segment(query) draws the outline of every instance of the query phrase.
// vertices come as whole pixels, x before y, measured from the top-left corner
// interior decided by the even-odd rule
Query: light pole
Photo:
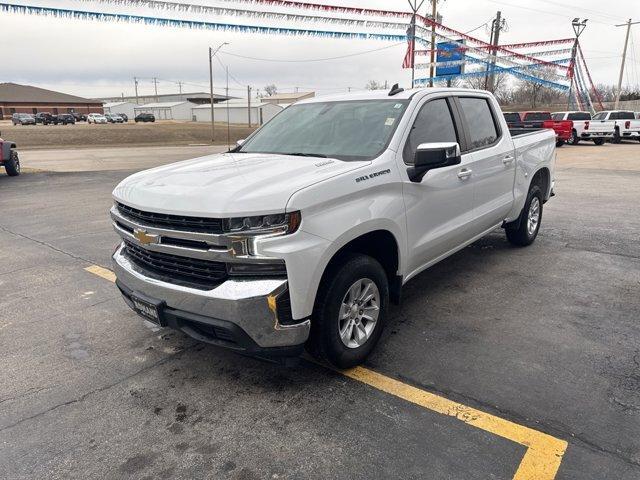
[[[230,43],[224,42],[214,49],[211,47],[209,47],[209,53],[210,87],[211,127],[212,144],[215,143],[215,129],[214,106],[213,78],[213,58],[222,47]]]
[[[577,49],[579,41],[579,37],[582,33],[586,27],[588,19],[573,18],[572,22],[572,26],[576,37],[573,45],[571,57],[570,70],[570,87],[567,106],[569,110],[571,108],[571,104],[573,100],[574,80],[575,71],[577,54]]]

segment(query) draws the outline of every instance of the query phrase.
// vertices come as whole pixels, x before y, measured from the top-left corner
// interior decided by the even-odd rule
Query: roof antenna
[[[393,96],[404,91],[404,89],[399,87],[399,84],[397,83],[395,84],[394,84],[388,94],[388,96]]]

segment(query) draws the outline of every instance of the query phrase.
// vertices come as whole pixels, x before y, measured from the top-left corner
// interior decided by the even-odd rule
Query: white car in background
[[[87,116],[87,123],[92,124],[90,123],[99,124],[104,124],[109,123],[107,119],[104,115],[100,114],[92,113]]]

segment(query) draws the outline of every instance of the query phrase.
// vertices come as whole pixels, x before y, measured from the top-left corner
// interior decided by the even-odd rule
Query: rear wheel
[[[530,189],[523,209],[518,220],[506,226],[505,230],[507,238],[510,243],[519,246],[527,246],[533,243],[538,233],[542,219],[543,201],[543,195],[539,185],[532,185]]]
[[[605,143],[605,139],[603,138],[594,138],[593,140],[594,144],[600,146],[604,144]]]
[[[350,368],[363,362],[374,348],[382,333],[389,297],[389,288],[386,273],[378,261],[371,257],[359,254],[352,254],[342,258],[339,263],[331,267],[321,285],[313,314],[310,337],[306,347],[312,355],[321,360],[325,360],[337,368]]]
[[[5,170],[9,176],[18,176],[21,170],[20,167],[20,163],[19,159],[18,154],[15,150],[11,150],[10,157],[5,163]]]

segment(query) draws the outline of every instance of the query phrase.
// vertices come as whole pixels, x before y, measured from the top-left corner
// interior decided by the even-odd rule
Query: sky
[[[181,81],[183,91],[209,91],[208,48],[226,42],[214,63],[214,79],[216,93],[224,93],[226,66],[230,71],[229,95],[246,96],[246,84],[260,90],[269,84],[275,84],[280,92],[314,90],[320,95],[362,89],[369,80],[407,86],[410,82],[410,70],[400,68],[407,43],[377,40],[352,40],[222,32],[121,23],[103,22],[24,15],[0,12],[0,31],[3,35],[3,63],[0,81],[29,84],[88,97],[134,95],[134,77],[140,78],[139,91],[142,95],[154,92],[153,77],[158,78],[158,93],[177,93]],[[501,43],[514,43],[572,37],[571,19],[578,17],[590,19],[580,40],[595,83],[617,84],[626,27],[614,27],[630,18],[640,21],[640,0],[535,0],[439,0],[438,7],[445,25],[489,41],[488,24],[499,9],[507,22],[508,30],[501,32]],[[258,19],[229,18],[140,8],[125,1],[120,4],[85,0],[0,0],[0,4],[7,3],[213,21],[354,31],[359,29],[343,25],[297,23]],[[640,24],[632,28],[624,86],[640,85]],[[325,0],[325,4],[393,10],[409,10],[407,0]],[[226,0],[191,0],[192,3],[248,9],[275,9]],[[351,54],[359,54],[345,58],[322,60]],[[420,13],[426,13],[429,4],[427,0]],[[262,60],[242,58],[234,55],[257,58]]]

